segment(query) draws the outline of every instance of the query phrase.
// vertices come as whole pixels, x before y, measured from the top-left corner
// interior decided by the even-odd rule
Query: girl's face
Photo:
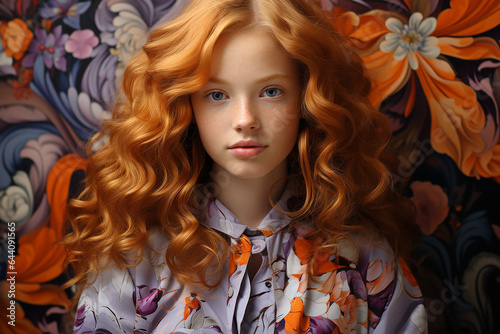
[[[195,119],[204,148],[214,162],[214,171],[227,171],[231,176],[243,179],[255,179],[262,178],[271,173],[278,178],[286,175],[286,159],[294,146],[298,136],[300,100],[299,76],[295,63],[277,44],[271,35],[259,29],[247,30],[230,33],[217,42],[213,56],[210,78],[207,84],[191,96]]]

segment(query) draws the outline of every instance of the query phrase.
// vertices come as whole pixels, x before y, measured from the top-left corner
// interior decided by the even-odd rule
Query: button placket
[[[230,259],[235,267],[234,272],[230,272],[229,281],[227,306],[228,308],[228,323],[230,328],[231,326],[236,309],[241,302],[246,303],[245,301],[238,300],[243,283],[244,285],[246,267],[251,253],[251,242],[247,236],[243,235],[234,241],[233,239]]]

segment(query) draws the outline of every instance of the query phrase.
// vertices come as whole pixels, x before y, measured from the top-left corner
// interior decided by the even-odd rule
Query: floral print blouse
[[[273,333],[425,333],[426,329],[426,315],[419,286],[403,261],[395,261],[391,248],[383,237],[379,237],[369,245],[358,244],[357,248],[347,241],[340,246],[336,255],[325,252],[312,253],[314,242],[303,237],[313,229],[312,225],[304,225],[295,230],[282,230],[291,219],[273,208],[255,230],[242,225],[234,215],[217,200],[210,196],[207,205],[206,225],[227,235],[232,243],[230,254],[225,264],[222,283],[215,288],[180,285],[170,272],[165,262],[165,250],[169,242],[160,231],[151,231],[149,245],[140,264],[134,268],[122,269],[112,266],[100,272],[95,282],[84,290],[79,301],[73,333]],[[260,255],[261,265],[251,280],[247,268],[250,257]],[[277,206],[285,210],[292,193],[286,189]],[[307,262],[314,256],[317,264],[311,275],[307,269]]]

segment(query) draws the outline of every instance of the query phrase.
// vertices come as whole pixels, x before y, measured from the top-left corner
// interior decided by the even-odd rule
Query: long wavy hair
[[[325,243],[322,247],[333,247],[342,239],[349,235],[377,230],[387,237],[394,249],[402,251],[407,242],[398,243],[411,226],[408,211],[413,209],[408,203],[394,200],[397,196],[390,188],[390,173],[380,158],[390,137],[390,127],[386,118],[371,106],[368,99],[371,83],[367,77],[361,60],[347,38],[334,29],[324,13],[312,0],[194,0],[175,19],[154,29],[142,49],[129,63],[124,73],[120,97],[115,106],[112,119],[105,122],[102,129],[90,142],[89,146],[103,136],[109,138],[102,149],[94,153],[89,150],[86,186],[79,198],[70,202],[70,214],[73,230],[64,241],[71,246],[71,255],[67,261],[73,265],[74,275],[70,283],[78,283],[80,292],[102,267],[112,262],[120,267],[135,266],[142,257],[144,247],[148,242],[148,231],[155,226],[170,240],[167,250],[167,265],[180,283],[200,283],[212,287],[209,276],[220,271],[228,251],[228,243],[220,234],[200,223],[201,219],[196,210],[198,188],[206,181],[210,159],[204,150],[194,124],[189,96],[200,89],[209,78],[213,51],[217,41],[226,33],[254,25],[266,28],[299,67],[302,84],[301,122],[297,144],[288,160],[290,177],[298,187],[297,205],[291,209],[291,228],[305,221],[313,221]]]

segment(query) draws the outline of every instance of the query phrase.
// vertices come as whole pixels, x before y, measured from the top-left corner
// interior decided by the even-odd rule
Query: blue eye
[[[226,98],[226,95],[224,93],[217,91],[216,91],[208,94],[208,98],[213,101],[220,101]]]
[[[271,87],[273,88],[267,88],[264,93],[267,97],[276,97],[282,94],[282,90],[279,89],[275,87]]]

